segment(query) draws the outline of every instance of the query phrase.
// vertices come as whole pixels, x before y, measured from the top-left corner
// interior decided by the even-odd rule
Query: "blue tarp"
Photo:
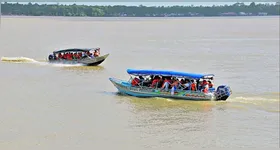
[[[164,70],[141,70],[131,69],[127,69],[127,73],[133,75],[138,75],[136,76],[145,75],[153,75],[170,76],[183,77],[185,78],[198,79],[202,78],[206,76],[215,76],[212,74],[199,74],[183,72],[172,71]]]

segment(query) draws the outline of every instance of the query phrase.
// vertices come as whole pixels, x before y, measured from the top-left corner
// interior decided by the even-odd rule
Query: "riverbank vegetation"
[[[143,6],[144,5],[136,6],[123,6],[119,5],[111,6],[97,6],[77,5],[75,4],[71,5],[49,4],[41,4],[43,5],[28,3],[29,4],[10,3],[4,2],[6,3],[2,3],[1,15],[13,15],[36,16],[78,16],[101,17],[181,17],[204,16],[257,16],[276,15],[280,15],[279,10],[279,3],[271,4],[256,4],[253,2],[246,6],[244,3],[236,3],[232,5],[214,6],[173,6],[165,7],[161,6],[157,7],[155,6],[151,7]]]

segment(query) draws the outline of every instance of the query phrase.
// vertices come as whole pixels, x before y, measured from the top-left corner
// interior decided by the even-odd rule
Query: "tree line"
[[[6,3],[2,3],[1,12],[2,15],[14,15],[37,16],[79,16],[102,17],[117,17],[121,16],[134,17],[168,17],[172,16],[176,17],[193,16],[219,16],[230,15],[234,16],[239,15],[280,15],[279,10],[279,3],[271,4],[256,4],[253,2],[247,6],[243,3],[236,3],[232,5],[214,6],[170,6],[166,7],[160,6],[155,6],[149,7],[141,5],[139,6],[124,6],[120,5],[110,6],[96,6],[78,5],[74,4],[70,5],[52,4],[44,4],[40,5],[36,3],[35,4],[29,3],[28,4],[10,3],[4,2]]]

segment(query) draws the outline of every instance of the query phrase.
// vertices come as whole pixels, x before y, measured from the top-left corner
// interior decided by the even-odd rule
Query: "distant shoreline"
[[[0,9],[2,10],[1,14],[7,16],[49,16],[82,17],[145,17],[149,18],[158,17],[179,17],[177,18],[186,17],[220,17],[227,16],[225,17],[246,16],[280,16],[279,7],[280,3],[270,4],[256,4],[253,2],[246,6],[244,3],[236,3],[232,5],[216,6],[174,6],[166,7],[162,6],[154,7],[156,6],[148,7],[142,5],[138,6],[125,6],[121,5],[107,6],[98,6],[76,5],[77,4],[70,5],[48,4],[41,4],[43,5],[28,3],[29,4],[9,3],[6,2],[1,4],[2,8]]]

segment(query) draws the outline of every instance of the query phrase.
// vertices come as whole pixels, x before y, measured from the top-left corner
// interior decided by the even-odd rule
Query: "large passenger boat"
[[[82,64],[88,66],[96,66],[102,63],[109,55],[110,54],[102,55],[104,56],[99,56],[100,54],[100,48],[73,48],[71,49],[66,49],[55,51],[53,53],[48,56],[48,60],[50,63],[75,64]]]
[[[213,74],[197,74],[193,73],[172,71],[160,70],[145,70],[127,69],[127,73],[130,75],[130,79],[127,81],[114,78],[108,78],[118,90],[120,93],[132,96],[139,97],[158,97],[178,99],[189,100],[215,100],[219,101],[221,100],[225,101],[232,93],[231,88],[226,85],[219,85],[216,89],[213,85]]]

